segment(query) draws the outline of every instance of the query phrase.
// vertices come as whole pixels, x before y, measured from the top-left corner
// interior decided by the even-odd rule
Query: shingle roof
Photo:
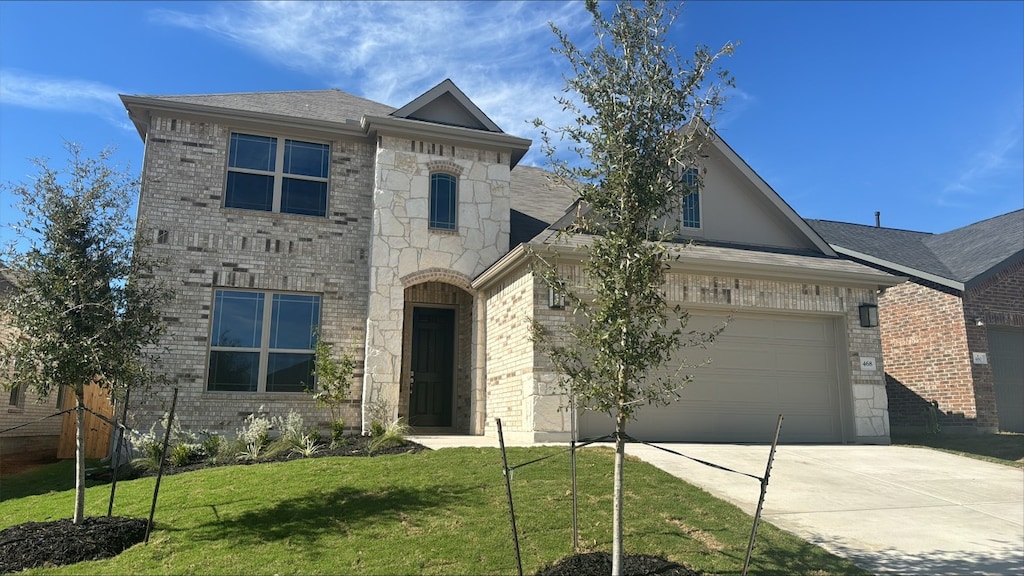
[[[966,284],[984,275],[996,266],[1017,254],[1024,252],[1024,210],[1018,210],[944,233],[935,234],[822,220],[807,220],[808,224],[831,245],[853,251],[902,267],[962,284]]]
[[[510,248],[529,241],[541,233],[564,215],[576,199],[576,194],[569,188],[550,181],[551,173],[543,169],[529,166],[519,165],[511,171],[511,199]]]
[[[259,113],[274,114],[306,119],[336,122],[344,122],[348,120],[358,122],[364,114],[373,115],[387,115],[394,111],[394,107],[352,95],[336,89],[328,90],[236,93],[195,95],[149,96],[142,97],[176,103],[206,106]]]

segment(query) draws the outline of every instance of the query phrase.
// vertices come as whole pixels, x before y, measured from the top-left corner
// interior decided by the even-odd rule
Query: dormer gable
[[[491,120],[448,78],[440,83],[401,108],[391,113],[393,117],[410,119],[433,123],[498,133],[504,132]]]

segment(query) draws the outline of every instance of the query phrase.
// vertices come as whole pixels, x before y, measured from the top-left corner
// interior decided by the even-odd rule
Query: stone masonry
[[[376,150],[373,189],[373,222],[371,235],[369,302],[366,323],[365,372],[362,397],[369,399],[379,394],[398,414],[402,376],[402,349],[405,312],[404,296],[412,278],[433,279],[423,271],[437,271],[437,277],[468,290],[470,280],[508,251],[510,206],[509,191],[510,174],[509,157],[496,152],[421,142],[392,136],[380,136]],[[458,178],[456,231],[431,230],[428,226],[429,176],[435,172],[445,172]]]

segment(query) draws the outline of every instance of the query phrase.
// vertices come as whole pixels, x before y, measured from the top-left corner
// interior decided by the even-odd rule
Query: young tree
[[[331,416],[332,443],[342,441],[344,430],[344,421],[341,410],[342,405],[348,400],[353,375],[355,368],[355,361],[348,352],[343,353],[339,361],[334,355],[333,346],[319,338],[317,333],[314,361],[314,371],[316,378],[315,387],[307,385],[306,391],[312,395],[318,407],[327,407]]]
[[[584,53],[559,28],[552,26],[560,42],[555,52],[564,56],[573,69],[565,90],[578,96],[557,99],[575,118],[571,125],[543,131],[544,148],[557,181],[576,190],[581,201],[577,219],[564,233],[584,235],[583,278],[571,283],[561,276],[548,255],[537,254],[538,272],[574,311],[574,318],[559,336],[535,323],[534,336],[545,345],[556,370],[563,375],[566,392],[588,409],[605,412],[614,418],[616,448],[613,508],[613,575],[622,572],[622,479],[626,425],[644,404],[664,405],[676,399],[680,390],[693,376],[660,377],[653,371],[668,362],[681,346],[703,346],[720,332],[686,332],[687,312],[668,306],[664,290],[665,273],[674,250],[667,242],[679,229],[672,224],[684,197],[699,183],[703,147],[713,136],[709,125],[724,100],[723,90],[732,85],[732,78],[717,66],[717,59],[734,51],[731,43],[716,52],[699,45],[689,61],[682,61],[666,38],[680,7],[657,0],[618,4],[609,20],[593,0],[587,0],[597,42],[594,48]],[[570,151],[580,157],[572,162],[559,158],[552,134],[570,142]]]
[[[51,169],[45,159],[33,160],[39,171],[33,182],[5,185],[17,198],[23,219],[12,227],[22,246],[13,245],[7,249],[6,264],[19,289],[2,303],[2,316],[19,335],[0,344],[0,370],[7,368],[12,376],[5,386],[32,388],[43,398],[64,385],[74,392],[77,404],[76,496],[73,523],[82,523],[84,512],[84,390],[89,383],[121,389],[146,381],[155,360],[154,347],[164,327],[158,310],[170,292],[150,279],[152,264],[142,258],[136,248],[130,208],[138,193],[138,180],[127,171],[109,167],[111,150],[101,152],[97,158],[85,158],[79,145],[69,143],[65,145],[69,155],[67,169]]]

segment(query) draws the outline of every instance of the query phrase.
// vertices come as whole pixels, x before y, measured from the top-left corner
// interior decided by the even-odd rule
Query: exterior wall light
[[[557,293],[554,287],[549,287],[548,294],[548,304],[549,308],[554,309],[563,309],[565,306],[565,300],[564,295]]]
[[[868,328],[873,327],[879,326],[878,308],[876,304],[862,303],[859,307],[860,326]]]

